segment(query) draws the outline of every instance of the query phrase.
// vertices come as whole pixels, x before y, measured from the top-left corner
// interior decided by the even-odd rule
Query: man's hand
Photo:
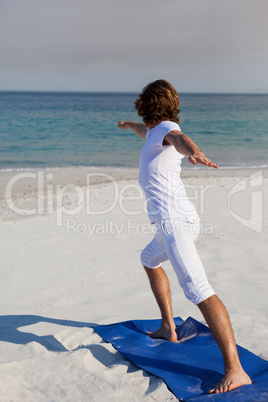
[[[128,123],[130,122],[124,121],[119,121],[118,124],[118,128],[122,129],[126,129],[130,128]]]
[[[118,128],[123,129],[130,129],[137,135],[142,138],[146,138],[147,128],[145,124],[143,123],[138,123],[130,121],[119,121],[118,124]]]
[[[194,165],[198,163],[201,164],[212,167],[217,168],[218,168],[218,166],[207,158],[204,154],[204,153],[200,151],[197,151],[188,157],[188,161]]]

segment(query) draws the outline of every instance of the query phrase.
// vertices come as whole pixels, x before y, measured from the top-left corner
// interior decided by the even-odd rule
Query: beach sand
[[[1,172],[0,182],[1,234],[1,310],[0,401],[138,401],[142,400],[165,401],[176,400],[163,381],[139,369],[128,361],[109,344],[103,341],[92,329],[93,324],[107,324],[124,320],[161,318],[139,259],[140,252],[152,238],[154,229],[149,223],[145,207],[145,199],[137,181],[138,169],[65,168],[57,169]],[[201,222],[201,233],[196,245],[210,281],[216,292],[226,306],[230,316],[237,343],[263,358],[268,359],[267,340],[268,336],[266,302],[267,293],[268,193],[268,169],[189,169],[182,172],[187,193],[197,208]],[[174,314],[185,319],[190,316],[204,323],[200,311],[185,298],[170,264],[163,264],[170,280]]]

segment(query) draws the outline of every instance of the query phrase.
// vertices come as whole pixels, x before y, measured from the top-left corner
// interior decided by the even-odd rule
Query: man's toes
[[[228,391],[228,387],[229,386],[225,385],[223,387],[223,392],[227,392]]]
[[[227,389],[228,388],[227,390],[230,391],[236,388],[233,384],[232,382],[228,385]]]

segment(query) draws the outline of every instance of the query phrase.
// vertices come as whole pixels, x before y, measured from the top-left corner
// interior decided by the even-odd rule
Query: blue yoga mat
[[[152,339],[145,333],[157,330],[160,326],[162,320],[136,320],[106,325],[94,326],[95,330],[105,341],[109,342],[129,360],[136,365],[150,373],[163,379],[177,398],[183,401],[219,401],[223,400],[244,401],[268,401],[268,362],[239,346],[238,351],[243,367],[253,381],[253,385],[247,385],[226,393],[208,395],[208,390],[214,387],[221,379],[224,371],[222,355],[208,327],[190,317],[185,322],[178,316],[175,321],[179,341],[174,343],[159,339]]]

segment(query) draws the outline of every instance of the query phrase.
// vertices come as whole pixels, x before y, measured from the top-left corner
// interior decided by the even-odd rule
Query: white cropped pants
[[[143,266],[153,269],[159,267],[164,261],[169,260],[177,276],[179,283],[183,290],[186,297],[196,305],[200,303],[215,293],[207,279],[204,268],[196,249],[195,242],[199,235],[200,225],[198,217],[190,218],[166,219],[156,223],[157,229],[154,239],[145,247],[141,254],[141,262]]]

